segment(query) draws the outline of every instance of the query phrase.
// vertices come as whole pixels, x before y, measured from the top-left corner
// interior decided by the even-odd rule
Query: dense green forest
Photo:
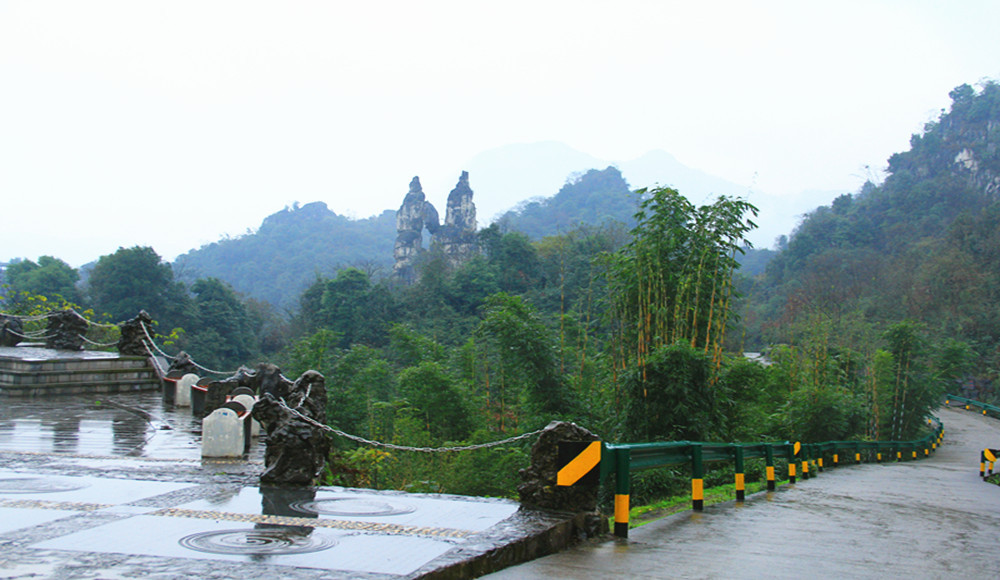
[[[274,281],[274,288],[302,288],[291,296],[249,297],[218,277],[201,276],[193,258],[215,260],[259,278],[262,261],[251,245],[280,239],[287,260],[303,259],[311,236],[328,236],[341,219],[319,203],[270,216],[255,235],[209,246],[170,266],[150,248],[124,248],[99,260],[83,285],[76,271],[52,256],[14,263],[6,269],[5,311],[30,312],[76,302],[102,321],[123,320],[144,307],[157,321],[159,339],[173,352],[183,348],[204,365],[223,371],[262,360],[278,363],[288,377],[315,368],[327,378],[330,424],[353,434],[397,444],[432,446],[492,441],[538,429],[554,419],[572,420],[610,441],[681,439],[729,441],[780,440],[910,439],[920,435],[924,417],[946,390],[994,402],[1000,339],[997,301],[1000,285],[1000,86],[987,82],[978,90],[965,85],[952,91],[952,107],[911,140],[911,148],[890,158],[888,178],[812,211],[776,252],[752,251],[744,241],[758,210],[744,201],[725,197],[698,207],[670,188],[630,190],[615,168],[591,171],[572,180],[550,201],[525,206],[478,233],[479,254],[455,268],[436,246],[422,253],[413,285],[396,284],[377,268],[391,257],[391,233],[379,258],[342,257],[321,267],[309,261],[308,279]],[[329,481],[339,484],[489,495],[513,495],[529,444],[462,453],[424,455],[370,448],[337,439]],[[687,484],[681,474],[659,470],[638,476],[633,492],[638,502]],[[766,351],[769,365],[744,358],[743,350]],[[627,218],[610,213],[608,200],[630,212]],[[388,211],[375,221],[392,221]]]

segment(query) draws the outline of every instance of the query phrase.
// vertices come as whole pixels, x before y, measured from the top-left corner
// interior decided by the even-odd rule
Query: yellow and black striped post
[[[776,487],[774,461],[774,451],[772,445],[767,445],[765,448],[766,473],[767,491],[775,491]]]
[[[821,451],[821,455],[817,458],[818,471],[823,473],[824,469],[824,459]]]
[[[737,502],[743,502],[745,499],[745,480],[744,449],[738,445],[734,448],[735,478],[735,493]]]
[[[980,473],[980,477],[986,477],[986,463],[989,462],[990,466],[990,474],[992,476],[993,464],[996,460],[996,456],[993,450],[986,448],[981,452]]]
[[[838,453],[833,453],[832,458],[833,467],[838,467],[839,455]]]
[[[628,535],[630,513],[630,449],[616,449],[614,459],[615,463],[616,483],[614,509],[614,536],[627,539]]]
[[[692,466],[692,507],[693,511],[702,511],[704,507],[704,478],[703,451],[701,445],[695,444],[691,446]]]
[[[796,484],[796,467],[797,457],[801,448],[801,444],[799,442],[795,442],[792,446],[789,459],[788,466],[789,484]]]

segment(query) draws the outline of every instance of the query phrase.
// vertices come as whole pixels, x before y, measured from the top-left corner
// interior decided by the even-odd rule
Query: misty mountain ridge
[[[662,150],[652,150],[632,160],[620,161],[598,158],[556,141],[506,145],[485,151],[468,160],[464,168],[469,169],[479,215],[488,219],[481,226],[488,225],[512,209],[541,197],[550,197],[562,187],[592,169],[616,167],[633,190],[658,185],[673,187],[697,206],[710,203],[720,195],[747,199],[761,210],[755,222],[759,227],[748,236],[757,248],[770,248],[779,236],[788,235],[806,213],[846,192],[817,190],[805,191],[795,196],[774,196],[684,165],[669,153]]]
[[[769,247],[778,236],[790,233],[800,215],[811,209],[782,198],[768,196],[686,166],[665,151],[651,151],[635,159],[615,165],[555,141],[514,144],[487,150],[470,159],[467,166],[479,216],[490,216],[489,220],[480,219],[480,228],[501,219],[505,227],[525,232],[535,239],[560,233],[580,223],[598,225],[610,219],[630,224],[635,208],[634,199],[623,202],[630,190],[659,184],[674,187],[696,204],[703,205],[720,195],[747,197],[760,208],[759,229],[749,236],[757,247]],[[360,266],[377,276],[390,272],[396,230],[395,209],[387,209],[378,215],[357,220],[336,213],[320,200],[302,205],[296,204],[266,217],[256,231],[202,246],[178,257],[173,264],[179,278],[190,282],[202,277],[216,277],[231,284],[238,292],[286,309],[295,309],[298,294],[318,276],[331,276],[339,267]]]

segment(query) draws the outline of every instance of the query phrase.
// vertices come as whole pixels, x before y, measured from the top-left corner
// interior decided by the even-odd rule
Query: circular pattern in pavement
[[[281,528],[263,528],[261,529],[237,529],[198,533],[186,536],[178,540],[181,546],[196,551],[215,554],[234,555],[280,555],[318,552],[335,546],[338,542],[333,537],[321,534],[307,533]]]
[[[414,512],[417,508],[401,503],[392,503],[380,500],[349,498],[335,498],[333,499],[323,499],[305,502],[297,502],[292,505],[293,508],[304,513],[326,515],[352,517],[371,517],[400,515]]]
[[[0,493],[17,494],[40,493],[50,493],[72,491],[88,487],[88,484],[76,481],[58,478],[32,477],[27,477],[23,478],[0,478]]]

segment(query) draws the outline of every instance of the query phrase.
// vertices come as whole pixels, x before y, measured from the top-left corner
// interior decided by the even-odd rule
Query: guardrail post
[[[801,463],[802,477],[804,481],[810,479],[809,464],[811,454],[810,452],[812,447],[810,444],[802,445]]]
[[[800,449],[800,443],[796,442],[797,443],[791,444],[787,447],[789,484],[796,484],[796,457]]]
[[[614,536],[622,538],[628,538],[630,504],[630,449],[616,449],[615,454],[615,473],[616,481],[614,515]]]
[[[982,450],[980,456],[980,465],[979,476],[984,479],[985,476],[985,462],[986,464],[985,450]]]
[[[776,487],[774,465],[774,452],[773,445],[767,445],[765,448],[766,476],[767,486],[767,491],[775,491]]]
[[[838,466],[839,458],[839,454],[837,453],[838,449],[835,448],[832,457],[833,468]]]
[[[734,447],[735,475],[735,484],[736,502],[742,502],[745,500],[745,475],[744,454],[744,450],[741,446],[737,445]]]
[[[691,447],[692,469],[692,507],[693,511],[702,511],[704,506],[703,496],[704,492],[703,487],[704,470],[703,459],[703,451],[700,444],[693,444]]]
[[[854,447],[855,453],[855,462],[858,464],[862,463],[861,462],[860,443],[855,443]]]

